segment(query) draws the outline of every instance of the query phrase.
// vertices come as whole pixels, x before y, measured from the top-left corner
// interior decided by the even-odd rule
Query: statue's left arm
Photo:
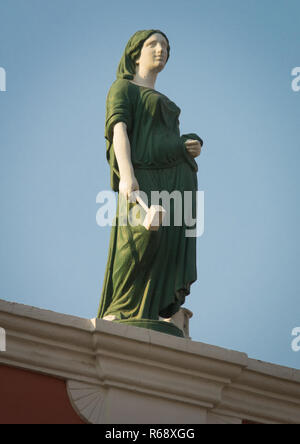
[[[193,133],[188,133],[190,134],[185,134],[181,136],[182,141],[183,140],[186,150],[190,156],[191,155],[194,158],[199,156],[203,145],[203,141],[197,134]]]

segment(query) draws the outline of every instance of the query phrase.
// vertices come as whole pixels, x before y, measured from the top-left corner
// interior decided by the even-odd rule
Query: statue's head
[[[169,42],[167,36],[159,30],[144,30],[142,31],[137,31],[129,40],[127,44],[121,60],[118,67],[117,74],[117,78],[133,79],[136,72],[137,65],[144,64],[147,66],[153,65],[159,73],[163,69],[169,58],[170,50]]]
[[[137,58],[135,60],[136,65],[142,66],[147,69],[155,69],[158,73],[163,69],[168,59],[169,55],[169,45],[167,40],[160,32],[152,34],[145,40]]]

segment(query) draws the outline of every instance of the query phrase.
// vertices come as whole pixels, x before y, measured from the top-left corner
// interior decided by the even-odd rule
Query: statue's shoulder
[[[126,79],[116,79],[112,84],[109,90],[108,95],[114,94],[130,96],[134,95],[135,91],[134,85],[128,80]]]

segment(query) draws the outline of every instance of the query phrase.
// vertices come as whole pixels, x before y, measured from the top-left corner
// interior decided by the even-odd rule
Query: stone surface
[[[243,420],[272,424],[300,424],[300,371],[251,359],[244,353],[226,349],[146,329],[97,319],[83,319],[0,300],[0,326],[6,330],[6,351],[0,353],[0,364],[37,372],[66,380],[71,403],[79,416],[88,423],[121,424],[125,423],[212,424],[240,424]]]
[[[165,318],[159,318],[165,322],[169,322],[174,324],[175,325],[182,331],[185,338],[187,338],[191,339],[190,335],[189,334],[189,322],[193,315],[193,313],[189,310],[185,308],[181,308],[173,317],[167,319]]]

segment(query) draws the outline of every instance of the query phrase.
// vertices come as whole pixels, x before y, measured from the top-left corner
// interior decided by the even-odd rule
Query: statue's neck
[[[155,83],[157,78],[158,72],[153,71],[143,70],[138,64],[137,67],[136,73],[133,79],[133,82],[141,86],[144,86],[150,88],[155,89]]]

